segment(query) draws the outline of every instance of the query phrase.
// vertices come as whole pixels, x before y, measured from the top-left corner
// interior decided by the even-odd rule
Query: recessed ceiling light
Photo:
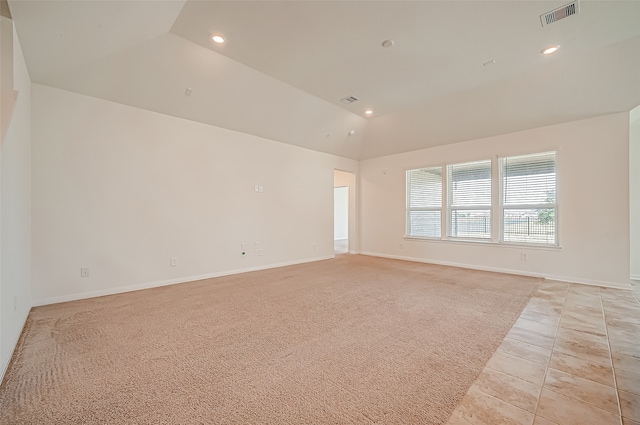
[[[549,46],[543,49],[541,52],[544,55],[549,55],[554,53],[558,50],[560,46],[558,45],[551,45],[553,46]]]
[[[369,110],[371,109],[365,111],[366,116],[367,115],[369,115],[373,114],[373,110]]]
[[[386,48],[392,47],[395,43],[395,41],[391,39],[386,39],[388,40],[384,40],[381,45]]]
[[[214,42],[218,44],[222,44],[225,42],[225,38],[221,35],[217,34],[215,34],[211,37]]]

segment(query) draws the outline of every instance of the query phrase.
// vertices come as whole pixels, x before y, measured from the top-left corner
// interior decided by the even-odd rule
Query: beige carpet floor
[[[0,390],[0,424],[444,424],[515,321],[541,280],[537,279],[354,255],[343,255],[331,260],[249,273],[36,308],[32,310]]]

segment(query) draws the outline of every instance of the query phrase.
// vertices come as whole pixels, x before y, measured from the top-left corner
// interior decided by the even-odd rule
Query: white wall
[[[334,240],[343,240],[348,239],[349,204],[349,186],[344,186],[334,188]]]
[[[1,146],[0,161],[1,188],[0,205],[0,230],[1,234],[0,257],[0,382],[3,377],[31,307],[31,158],[31,97],[30,93],[31,83],[16,33],[13,33],[13,41],[14,89],[18,92],[10,123]],[[5,17],[2,25],[11,24]]]
[[[249,135],[34,84],[33,91],[33,296],[35,305],[235,272],[333,257],[333,168],[356,170],[358,162]],[[80,267],[90,267],[90,277],[80,277]],[[241,242],[246,242],[247,257],[241,255]],[[177,257],[177,267],[170,267],[170,257]],[[255,192],[255,184],[264,188],[262,193]]]
[[[595,283],[629,288],[629,113],[621,113],[558,125],[362,161],[360,165],[361,215],[361,250],[366,253],[483,269],[521,273],[585,283]],[[547,151],[559,148],[558,167],[559,222],[558,227],[561,248],[522,248],[491,244],[414,240],[404,239],[405,229],[405,170],[425,166],[490,158],[496,155],[511,155]],[[527,261],[521,260],[521,253],[527,253]]]
[[[334,187],[342,187],[344,186],[349,188],[349,211],[348,228],[349,250],[350,253],[359,253],[359,190],[357,186],[357,173],[335,170],[334,175]]]
[[[632,279],[640,280],[640,105],[630,112],[629,151],[630,211],[630,272]]]

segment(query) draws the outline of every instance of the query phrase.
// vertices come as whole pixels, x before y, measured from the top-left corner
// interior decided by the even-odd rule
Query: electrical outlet
[[[172,267],[176,267],[177,265],[177,259],[176,257],[172,257],[170,260],[170,266]]]
[[[399,245],[399,249],[403,249],[403,245],[401,242]]]
[[[88,277],[90,276],[90,272],[88,267],[86,268],[81,268],[80,272],[80,276],[83,277]]]
[[[315,244],[312,244],[312,247],[314,251],[317,249],[317,244],[313,243]]]
[[[527,253],[521,253],[521,260],[525,261],[526,259],[527,261]]]

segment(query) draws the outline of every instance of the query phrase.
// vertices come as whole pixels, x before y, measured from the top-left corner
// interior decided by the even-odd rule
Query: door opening
[[[353,254],[358,253],[359,247],[359,238],[357,218],[358,214],[358,206],[356,201],[358,192],[356,175],[350,172],[334,169],[334,254],[343,254],[348,253]]]
[[[334,187],[334,254],[341,254],[348,253],[349,249],[349,186],[343,186],[341,187]]]

